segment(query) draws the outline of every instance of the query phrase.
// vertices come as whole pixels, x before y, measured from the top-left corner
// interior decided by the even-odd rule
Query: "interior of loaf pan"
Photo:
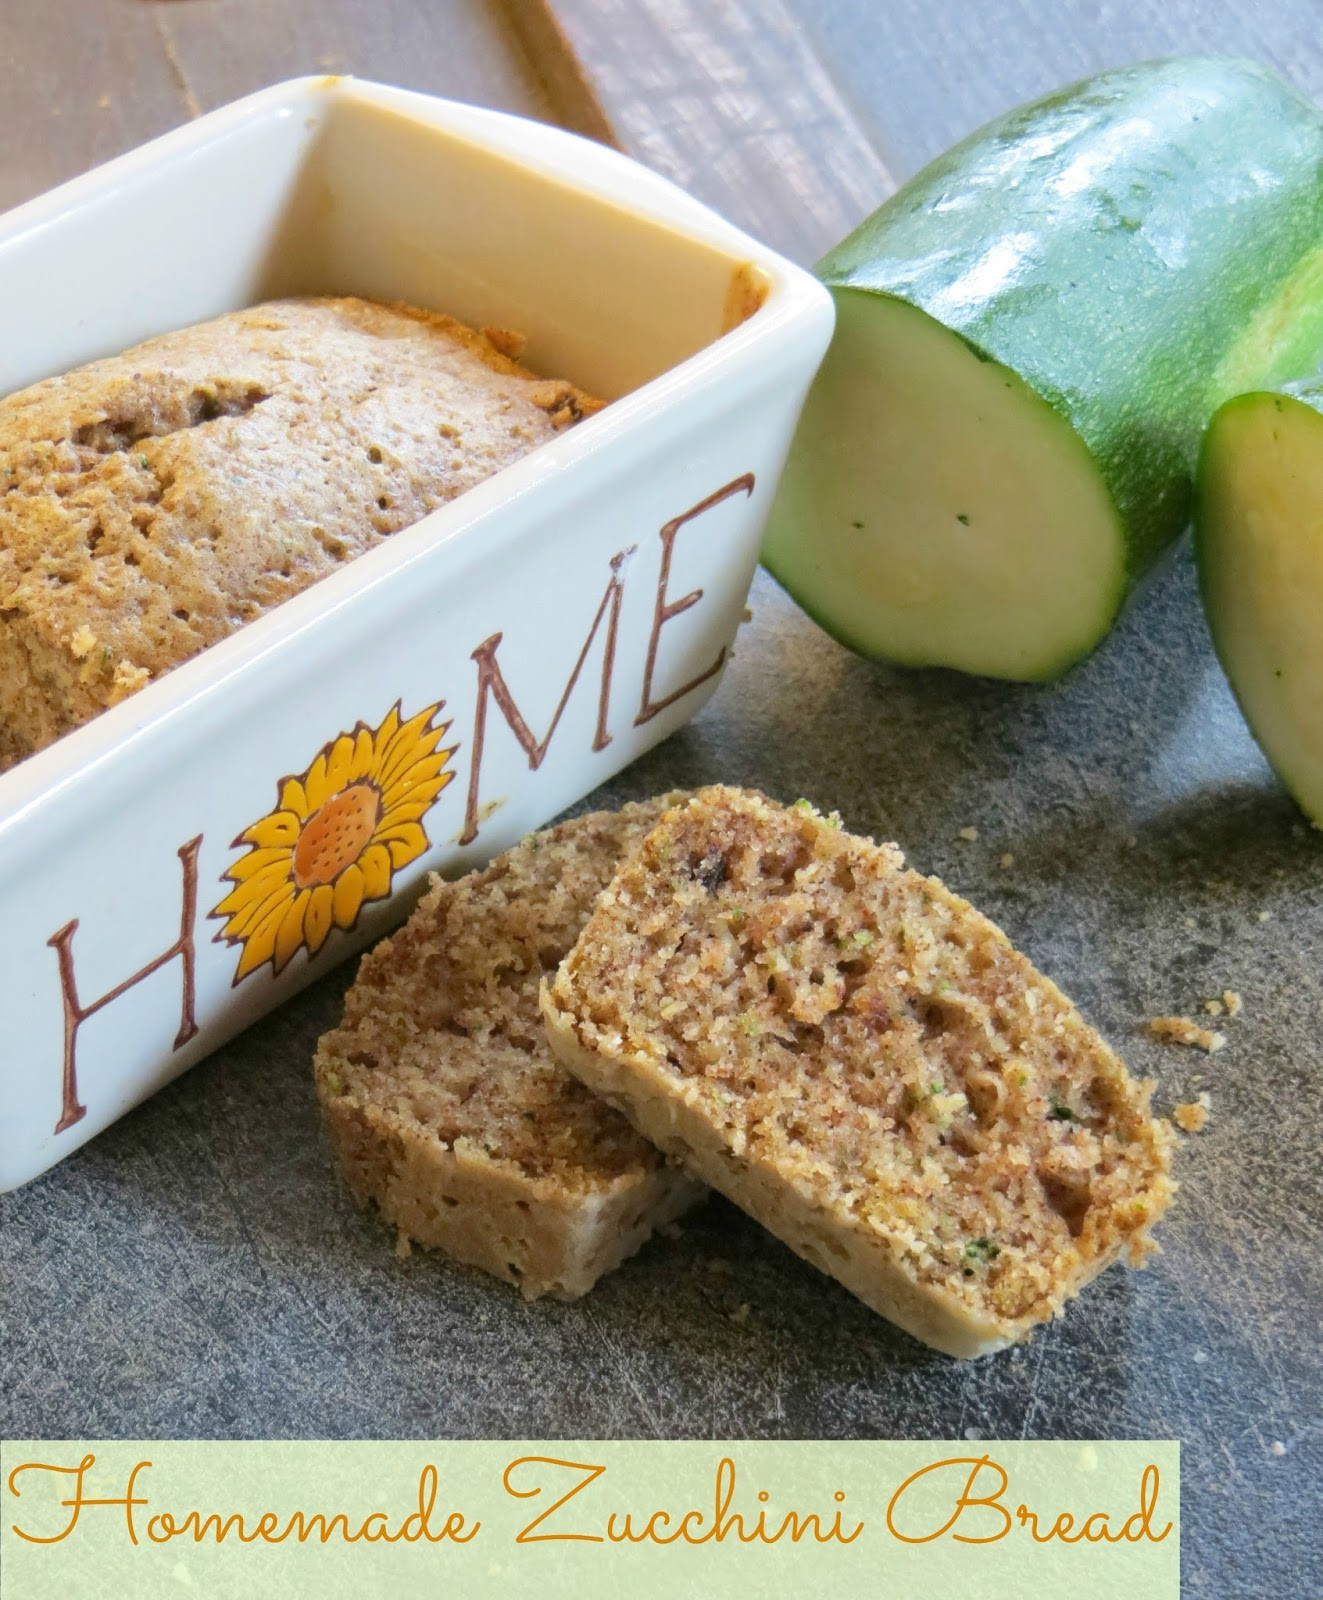
[[[566,376],[605,398],[617,398],[695,354],[758,307],[767,284],[759,270],[702,234],[701,219],[656,220],[628,200],[631,175],[655,191],[655,180],[591,145],[508,118],[352,80],[323,79],[280,85],[19,209],[0,224],[0,279],[11,314],[0,350],[0,394],[172,329],[265,299],[292,294],[358,294],[441,309],[473,325],[513,328],[529,338],[523,359],[535,369]]]

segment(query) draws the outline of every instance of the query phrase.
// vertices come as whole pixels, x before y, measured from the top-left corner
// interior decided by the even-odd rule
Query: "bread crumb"
[[[1280,1457],[1286,1455],[1286,1446],[1281,1440],[1274,1440],[1270,1446],[1271,1452],[1274,1456]]]
[[[1004,852],[1000,858],[1000,864],[1001,868],[1008,870],[1014,866],[1015,862],[1015,857],[1013,853],[1009,852]]]
[[[1266,923],[1272,919],[1272,913],[1269,911],[1260,911],[1257,918],[1259,923]]]
[[[958,835],[959,839],[966,842],[976,842],[979,836],[977,827],[968,826],[960,829]]]
[[[751,607],[745,606],[741,615],[741,622],[748,623],[752,622],[754,613]]]
[[[116,667],[112,684],[111,703],[115,704],[140,690],[148,681],[151,675],[148,668],[135,665],[126,659],[122,659]]]
[[[95,648],[97,643],[96,636],[85,622],[73,633],[70,639],[70,651],[76,659],[81,660],[90,655]]]
[[[1184,928],[1191,930],[1195,929],[1197,925],[1196,920],[1193,916],[1186,916],[1183,920]]]
[[[1214,1016],[1219,1016],[1223,1014],[1224,1008],[1222,1001],[1215,999],[1209,999],[1204,1002],[1204,1009],[1207,1014]]]
[[[1222,996],[1223,1003],[1229,1016],[1234,1018],[1241,1014],[1243,1007],[1243,1003],[1241,995],[1237,991],[1225,990]]]
[[[1172,1119],[1187,1135],[1201,1132],[1207,1124],[1211,1108],[1211,1100],[1207,1092],[1202,1092],[1194,1102],[1181,1103],[1175,1106],[1172,1113]]]
[[[1225,1048],[1226,1040],[1223,1034],[1204,1028],[1190,1018],[1181,1016],[1164,1016],[1151,1019],[1148,1025],[1153,1036],[1163,1041],[1201,1049],[1210,1054]]]

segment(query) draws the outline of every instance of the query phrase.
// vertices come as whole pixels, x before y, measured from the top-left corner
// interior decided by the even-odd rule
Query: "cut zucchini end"
[[[1118,514],[1091,454],[1071,426],[1019,377],[922,311],[886,293],[837,287],[837,334],[809,396],[763,544],[765,565],[811,616],[845,645],[870,657],[1014,680],[1057,677],[1094,648],[1112,625],[1125,592],[1125,538]]]
[[[1217,653],[1255,738],[1285,786],[1316,825],[1323,825],[1323,414],[1283,393],[1258,392],[1237,397],[1219,409],[1206,432],[1199,468],[1195,542],[1201,588]]]

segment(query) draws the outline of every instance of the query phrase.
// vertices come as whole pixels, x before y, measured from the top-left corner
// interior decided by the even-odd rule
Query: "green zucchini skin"
[[[1117,512],[1125,544],[1124,574],[1107,626],[1127,593],[1188,524],[1199,439],[1213,408],[1230,393],[1300,374],[1323,355],[1323,115],[1266,67],[1236,60],[1185,58],[1145,63],[1088,80],[990,123],[924,169],[817,265],[817,273],[834,292],[892,297],[923,311],[967,342],[976,355],[1007,367],[1072,427],[1089,451]],[[794,592],[793,564],[778,554],[771,569]],[[1052,670],[1063,671],[1104,636],[1097,637]],[[803,529],[803,538],[836,537],[834,529]],[[777,545],[801,536],[780,528]]]

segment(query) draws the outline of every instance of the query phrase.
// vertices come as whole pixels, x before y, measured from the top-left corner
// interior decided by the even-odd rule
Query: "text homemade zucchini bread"
[[[539,981],[567,952],[622,855],[649,831],[669,802],[661,800],[581,817],[529,837],[482,870],[455,882],[437,881],[401,931],[366,955],[347,998],[343,1023],[319,1044],[315,1072],[324,1120],[341,1169],[359,1201],[372,1201],[404,1237],[442,1250],[518,1285],[526,1296],[576,1297],[637,1249],[655,1227],[681,1214],[702,1190],[554,1062],[537,1009]]]
[[[480,335],[441,315],[348,298],[277,301],[187,328],[0,400],[0,769],[30,754],[516,459],[599,405],[565,382],[536,377],[511,360],[520,340],[496,329]]]
[[[756,794],[712,787],[677,805],[621,867],[558,973],[543,986],[543,1007],[554,1052],[586,1085],[623,1109],[639,1130],[914,1337],[956,1356],[976,1356],[1024,1336],[1119,1254],[1142,1261],[1150,1227],[1170,1201],[1169,1134],[1149,1116],[1149,1085],[1134,1081],[1101,1038],[990,922],[935,880],[904,869],[898,850],[849,835],[804,805],[786,809]]]

